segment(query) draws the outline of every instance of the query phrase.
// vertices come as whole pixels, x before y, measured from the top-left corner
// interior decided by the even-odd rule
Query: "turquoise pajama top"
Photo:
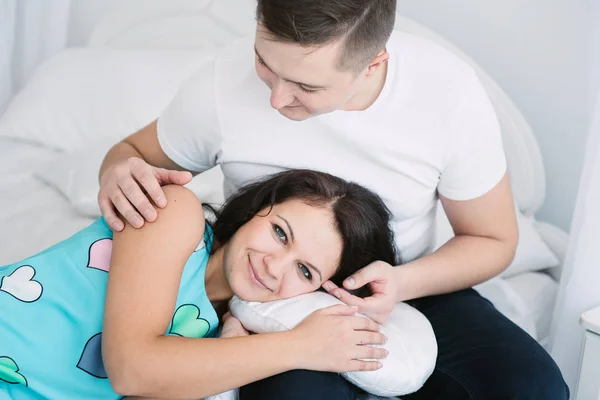
[[[113,233],[104,219],[100,219],[66,240],[34,256],[17,263],[0,267],[0,400],[49,399],[121,399],[113,390],[104,369],[101,354],[101,338],[105,296],[112,246]],[[184,268],[173,316],[166,334],[194,338],[215,337],[218,325],[218,317],[205,292],[204,279],[212,241],[212,232],[207,225],[203,242],[188,260]]]

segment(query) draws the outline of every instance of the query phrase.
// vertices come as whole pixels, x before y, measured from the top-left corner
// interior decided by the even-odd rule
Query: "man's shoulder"
[[[472,88],[481,84],[472,66],[451,50],[430,39],[410,33],[395,31],[387,46],[391,56],[390,64],[393,71],[394,99],[399,100],[401,104],[410,104],[411,109],[420,109],[427,110],[424,115],[435,115],[441,120],[445,121],[453,115],[458,105],[462,103]]]
[[[459,50],[449,43],[412,33],[396,30],[392,35],[389,44],[389,51],[396,57],[401,68],[409,68],[415,72],[420,72],[430,78],[434,75],[446,80],[450,78],[454,81],[463,81],[475,79],[476,75],[472,66],[464,59]]]
[[[224,95],[231,91],[245,90],[246,85],[255,86],[257,78],[254,66],[254,37],[242,37],[224,47],[217,55],[213,64],[214,72],[213,76],[217,90]]]
[[[243,68],[247,68],[248,65],[253,65],[254,55],[254,38],[251,36],[245,36],[237,39],[222,48],[217,54],[215,60],[216,65],[220,68],[238,69]]]

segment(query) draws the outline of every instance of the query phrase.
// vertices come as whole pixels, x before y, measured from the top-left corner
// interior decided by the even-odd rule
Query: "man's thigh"
[[[357,389],[338,374],[334,373],[321,372],[302,370],[289,371],[245,386],[240,389],[240,400],[346,400],[356,400],[357,393]]]
[[[462,399],[540,399],[549,400],[568,399],[568,389],[557,366],[547,352],[528,334],[496,310],[490,302],[482,297],[475,290],[470,289],[446,295],[433,296],[413,301],[412,305],[422,312],[432,324],[438,343],[438,358],[435,371],[421,390],[409,396],[403,396],[406,400],[443,398]]]

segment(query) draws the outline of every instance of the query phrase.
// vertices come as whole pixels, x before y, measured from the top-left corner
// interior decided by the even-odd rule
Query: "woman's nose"
[[[290,266],[294,264],[294,256],[289,252],[282,252],[284,251],[266,256],[264,260],[265,264],[265,270],[271,280],[279,282],[285,274],[286,270],[290,269]]]

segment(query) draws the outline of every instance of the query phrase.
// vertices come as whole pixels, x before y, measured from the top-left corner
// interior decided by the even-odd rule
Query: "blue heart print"
[[[103,363],[102,356],[101,343],[102,333],[98,333],[89,339],[85,345],[77,367],[83,371],[97,378],[103,379],[107,379],[107,375]]]

